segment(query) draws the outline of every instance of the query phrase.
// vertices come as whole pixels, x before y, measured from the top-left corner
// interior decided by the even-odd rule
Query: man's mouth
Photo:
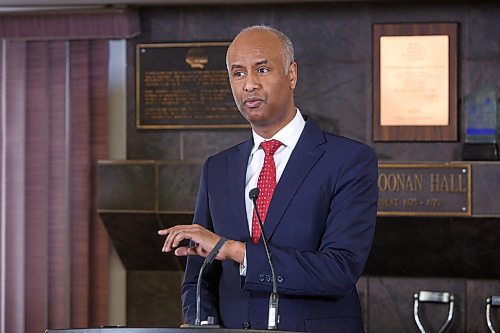
[[[260,98],[254,97],[249,97],[244,100],[245,107],[246,106],[249,108],[255,108],[259,107],[262,103],[264,101]]]

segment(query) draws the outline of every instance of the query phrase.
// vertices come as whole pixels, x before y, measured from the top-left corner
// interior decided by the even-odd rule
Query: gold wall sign
[[[229,42],[208,42],[206,43],[171,43],[139,44],[136,48],[136,127],[143,129],[186,129],[209,128],[248,128],[249,124],[241,115],[235,105],[230,86],[225,62],[226,52]]]
[[[472,186],[471,181],[471,164],[447,164],[379,164],[378,187],[379,192],[378,211],[379,216],[403,215],[414,216],[467,216],[472,214],[471,201]]]

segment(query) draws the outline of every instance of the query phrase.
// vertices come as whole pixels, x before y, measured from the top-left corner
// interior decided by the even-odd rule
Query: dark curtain
[[[108,307],[108,263],[109,241],[104,227],[97,214],[97,185],[96,170],[97,160],[107,158],[107,99],[109,38],[126,38],[136,33],[137,22],[130,23],[130,13],[119,11],[100,14],[31,15],[32,21],[27,20],[28,14],[22,17],[24,25],[20,28],[19,21],[10,17],[0,18],[1,57],[0,66],[0,155],[0,202],[1,212],[0,237],[0,332],[19,333],[41,333],[47,328],[90,327],[107,325]],[[50,33],[69,34],[66,38],[46,36],[39,30],[45,27]],[[70,20],[70,15],[77,16],[79,20]]]

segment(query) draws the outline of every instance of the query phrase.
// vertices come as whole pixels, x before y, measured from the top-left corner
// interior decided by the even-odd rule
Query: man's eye
[[[258,69],[258,73],[265,73],[269,72],[269,68],[265,67],[261,67],[259,68]]]
[[[236,78],[241,78],[245,76],[245,73],[240,71],[237,71],[233,73],[233,76]]]

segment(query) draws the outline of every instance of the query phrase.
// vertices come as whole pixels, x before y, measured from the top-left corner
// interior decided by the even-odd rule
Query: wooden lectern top
[[[260,333],[268,331],[266,330],[259,330],[237,329],[211,328],[205,328],[202,326],[199,328],[140,328],[118,327],[89,328],[54,329],[47,329],[44,333],[204,333],[202,332],[211,333]],[[274,333],[295,333],[289,331],[280,331],[274,330]],[[294,332],[299,333],[301,332]]]

